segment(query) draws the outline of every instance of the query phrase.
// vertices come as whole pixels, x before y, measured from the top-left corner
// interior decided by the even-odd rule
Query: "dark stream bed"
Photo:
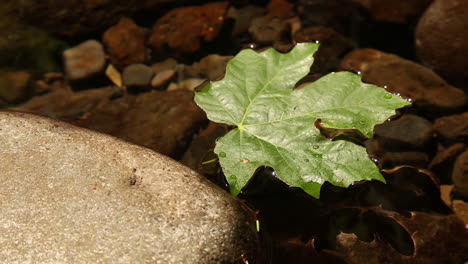
[[[458,263],[468,262],[468,153],[466,143],[468,136],[468,1],[452,0],[415,0],[411,1],[363,0],[243,0],[236,1],[132,0],[121,1],[67,0],[24,1],[4,0],[0,8],[0,109],[29,112],[65,121],[75,125],[106,133],[164,154],[190,167],[228,191],[229,187],[217,162],[206,162],[217,158],[213,152],[215,140],[230,131],[228,126],[211,122],[193,100],[194,93],[210,81],[222,80],[227,62],[242,49],[264,50],[270,48],[287,53],[296,43],[307,42],[321,43],[310,73],[295,86],[312,82],[331,72],[350,71],[359,74],[364,82],[377,85],[412,102],[411,106],[397,110],[397,114],[375,128],[373,138],[358,141],[380,169],[387,182],[360,181],[345,189],[324,183],[318,200],[299,189],[285,185],[269,167],[260,167],[237,199],[260,220],[260,244],[257,259],[243,263]]]

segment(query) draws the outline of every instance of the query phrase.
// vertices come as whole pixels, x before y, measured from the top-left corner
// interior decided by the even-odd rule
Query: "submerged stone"
[[[242,259],[253,260],[256,242],[255,221],[231,196],[191,170],[164,156],[145,148],[130,144],[109,136],[30,114],[10,112],[0,112],[0,156],[1,172],[0,199],[1,203],[0,224],[0,259],[5,263],[185,263],[239,263]]]

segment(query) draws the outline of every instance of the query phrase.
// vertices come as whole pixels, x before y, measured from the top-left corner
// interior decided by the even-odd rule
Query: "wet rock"
[[[189,91],[195,91],[196,88],[201,85],[206,81],[205,79],[193,78],[188,78],[190,79],[186,79],[178,83],[171,83],[168,88],[167,90],[170,91],[182,90]]]
[[[161,71],[154,76],[151,81],[151,86],[156,89],[164,89],[167,85],[170,82],[174,80],[176,76],[176,72],[174,70],[168,69],[169,70],[165,70]]]
[[[429,157],[427,153],[423,152],[385,152],[378,160],[382,168],[392,168],[401,165],[408,165],[413,166],[419,168],[425,168],[429,161]]]
[[[214,41],[218,35],[224,23],[224,18],[227,11],[228,2],[213,2],[201,6],[183,7],[174,9],[159,19],[153,27],[148,44],[154,50],[156,54],[167,57],[168,52],[172,53],[176,56],[181,56],[185,54],[193,53],[199,50],[203,44]]]
[[[351,41],[332,29],[318,26],[313,26],[301,29],[294,35],[294,40],[299,43],[304,42],[318,42],[321,44],[316,54],[314,54],[314,63],[312,66],[311,71],[315,73],[327,73],[331,71],[336,71],[342,57],[346,53],[353,49],[355,45]]]
[[[153,8],[159,5],[174,2],[182,3],[191,1],[183,0],[117,0],[113,1],[105,0],[71,0],[67,1],[45,0],[40,2],[32,0],[17,1],[15,0],[6,0],[2,2],[2,8],[8,9],[12,16],[17,17],[22,21],[31,25],[45,30],[56,35],[69,38],[81,37],[102,31],[118,22],[119,19],[124,16],[132,16],[136,12],[145,8]]]
[[[398,119],[393,121],[388,121],[374,127],[375,138],[385,150],[401,150],[401,148],[408,150],[421,150],[428,146],[428,145],[433,138],[433,133],[432,124],[424,118],[414,115],[405,115]]]
[[[468,78],[468,61],[465,59],[468,54],[468,44],[466,40],[468,33],[468,4],[466,1],[452,0],[434,0],[431,5],[427,8],[417,25],[415,33],[415,41],[416,53],[423,63],[438,73],[448,78],[457,80],[458,79]]]
[[[457,143],[445,148],[440,147],[435,157],[431,161],[427,167],[436,174],[441,181],[441,182],[446,183],[450,182],[450,180],[452,173],[453,165],[456,159],[466,148],[465,144],[461,143]]]
[[[234,57],[232,56],[222,56],[215,54],[204,57],[204,58],[201,59],[198,66],[200,71],[201,76],[206,78],[211,81],[221,80],[224,76],[224,75],[226,68],[227,63]]]
[[[169,70],[175,70],[177,65],[177,61],[176,60],[172,58],[169,58],[165,60],[154,64],[151,66],[154,73],[157,74],[162,71]]]
[[[359,30],[359,25],[362,20],[362,12],[360,6],[359,6],[351,1],[345,0],[298,0],[296,3],[297,12],[301,20],[303,27],[316,26],[321,26],[330,28],[347,37],[355,37]]]
[[[286,18],[292,17],[295,15],[294,10],[294,3],[291,2],[287,0],[272,0],[268,2],[267,10],[268,8],[268,13],[275,17]]]
[[[112,87],[98,89],[94,89],[77,92],[73,92],[70,88],[62,87],[61,89],[57,89],[52,92],[42,96],[33,97],[31,100],[21,105],[12,108],[12,110],[27,112],[58,119],[67,120],[73,120],[87,117],[91,111],[108,103],[113,91]]]
[[[227,193],[189,169],[170,159],[147,149],[126,143],[109,136],[82,129],[49,119],[27,114],[2,112],[0,116],[0,162],[2,166],[0,193],[2,208],[0,232],[0,259],[7,263],[20,263],[26,260],[38,263],[181,263],[240,263],[243,258],[251,262],[255,261],[256,236],[255,225],[252,215],[242,209],[238,202]]]
[[[435,115],[439,115],[457,111],[465,106],[468,101],[467,97],[462,90],[448,84],[436,74],[432,71],[418,64],[394,55],[371,49],[358,49],[345,56],[341,63],[340,68],[344,70],[359,72],[361,73],[363,81],[387,88],[390,93],[400,93],[403,97],[412,99],[414,105]]]
[[[281,42],[289,42],[290,38],[290,27],[288,23],[283,19],[278,18],[271,15],[267,15],[253,19],[248,29],[248,31],[254,42],[260,45],[267,46],[273,45],[274,43]]]
[[[421,0],[403,1],[381,0],[352,0],[357,3],[358,3],[364,7],[372,16],[376,21],[395,23],[404,24],[418,17],[425,10],[432,0]]]
[[[180,162],[196,171],[201,174],[208,177],[214,181],[217,181],[213,178],[217,175],[219,168],[219,164],[216,162],[206,163],[208,164],[203,164],[204,162],[217,159],[217,155],[213,152],[215,145],[216,139],[221,137],[225,135],[229,130],[227,125],[210,122],[208,126],[195,135],[189,146],[187,150],[181,158]]]
[[[452,206],[453,210],[458,217],[465,223],[465,226],[468,230],[468,203],[460,200],[454,200]]]
[[[161,91],[154,91],[156,92],[144,93],[137,95],[128,95],[111,101],[95,109],[84,119],[80,119],[72,121],[73,124],[115,136],[127,141],[133,143],[146,147],[173,158],[177,159],[182,155],[189,143],[194,133],[207,122],[204,112],[193,102],[193,93],[185,91],[175,91],[171,92]]]
[[[455,187],[454,188],[455,192],[460,195],[467,199],[468,199],[468,151],[464,151],[460,156],[459,155],[455,162],[452,174],[452,180]]]
[[[438,135],[440,137],[447,141],[462,141],[468,139],[468,112],[466,112],[461,114],[449,116],[442,117],[435,120],[434,125],[434,129]]]
[[[364,263],[374,264],[385,263],[423,263],[427,264],[450,263],[463,263],[468,257],[468,231],[461,220],[455,215],[445,215],[431,214],[420,212],[411,212],[411,217],[407,217],[394,212],[382,211],[388,217],[395,220],[404,227],[411,236],[414,243],[414,254],[410,255],[405,255],[401,254],[394,249],[389,244],[382,241],[379,237],[375,237],[371,242],[361,241],[356,235],[343,233],[339,234],[336,241],[337,245],[337,251],[346,259],[347,263],[353,264]],[[397,236],[396,244],[400,242]]]
[[[23,71],[17,71],[1,70],[0,68],[0,99],[6,103],[17,103],[26,99],[32,93],[33,87],[32,80],[32,76],[29,72]]]
[[[134,91],[142,91],[149,90],[151,86],[151,82],[153,78],[154,74],[152,68],[146,65],[142,64],[133,64],[126,67],[123,72],[122,76],[123,84],[128,89]]]
[[[143,63],[145,62],[146,52],[145,44],[146,30],[135,24],[134,21],[128,18],[121,18],[119,23],[108,29],[103,35],[103,41],[106,46],[110,56],[110,61],[117,69],[122,70],[127,66],[131,64]]]
[[[63,54],[66,74],[67,78],[74,87],[79,87],[85,84],[85,85],[92,80],[98,79],[104,76],[104,72],[106,64],[106,58],[102,44],[95,40],[88,40],[72,48],[65,50]]]
[[[232,31],[232,36],[236,37],[248,31],[249,26],[254,18],[263,16],[267,11],[263,8],[252,5],[248,5],[241,8],[230,7],[226,15],[226,18],[231,19],[235,21]]]

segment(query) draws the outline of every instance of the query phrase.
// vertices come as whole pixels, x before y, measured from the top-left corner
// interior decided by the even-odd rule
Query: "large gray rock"
[[[252,260],[256,241],[256,235],[252,219],[228,194],[189,169],[153,151],[101,134],[35,115],[10,112],[0,112],[0,182],[0,258],[2,263],[226,263],[239,263],[244,258]]]

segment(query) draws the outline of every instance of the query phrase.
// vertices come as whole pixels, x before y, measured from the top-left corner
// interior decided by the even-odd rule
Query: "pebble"
[[[376,138],[384,149],[389,150],[397,150],[400,148],[407,150],[424,150],[433,138],[433,133],[432,124],[424,118],[414,115],[405,115],[394,121],[388,121],[382,124],[375,126],[374,131]]]
[[[132,64],[128,66],[123,70],[122,78],[123,84],[128,89],[134,91],[142,91],[149,90],[154,74],[152,68],[144,64]]]
[[[65,50],[63,53],[66,75],[71,82],[76,81],[81,81],[92,78],[103,73],[105,69],[106,64],[106,60],[104,51],[103,47],[101,43],[95,40],[88,40],[72,48]]]
[[[175,70],[172,70],[171,69],[167,70],[161,71],[155,75],[151,81],[151,86],[156,89],[160,89],[161,90],[165,88],[167,84],[175,79],[176,75],[176,74]]]

